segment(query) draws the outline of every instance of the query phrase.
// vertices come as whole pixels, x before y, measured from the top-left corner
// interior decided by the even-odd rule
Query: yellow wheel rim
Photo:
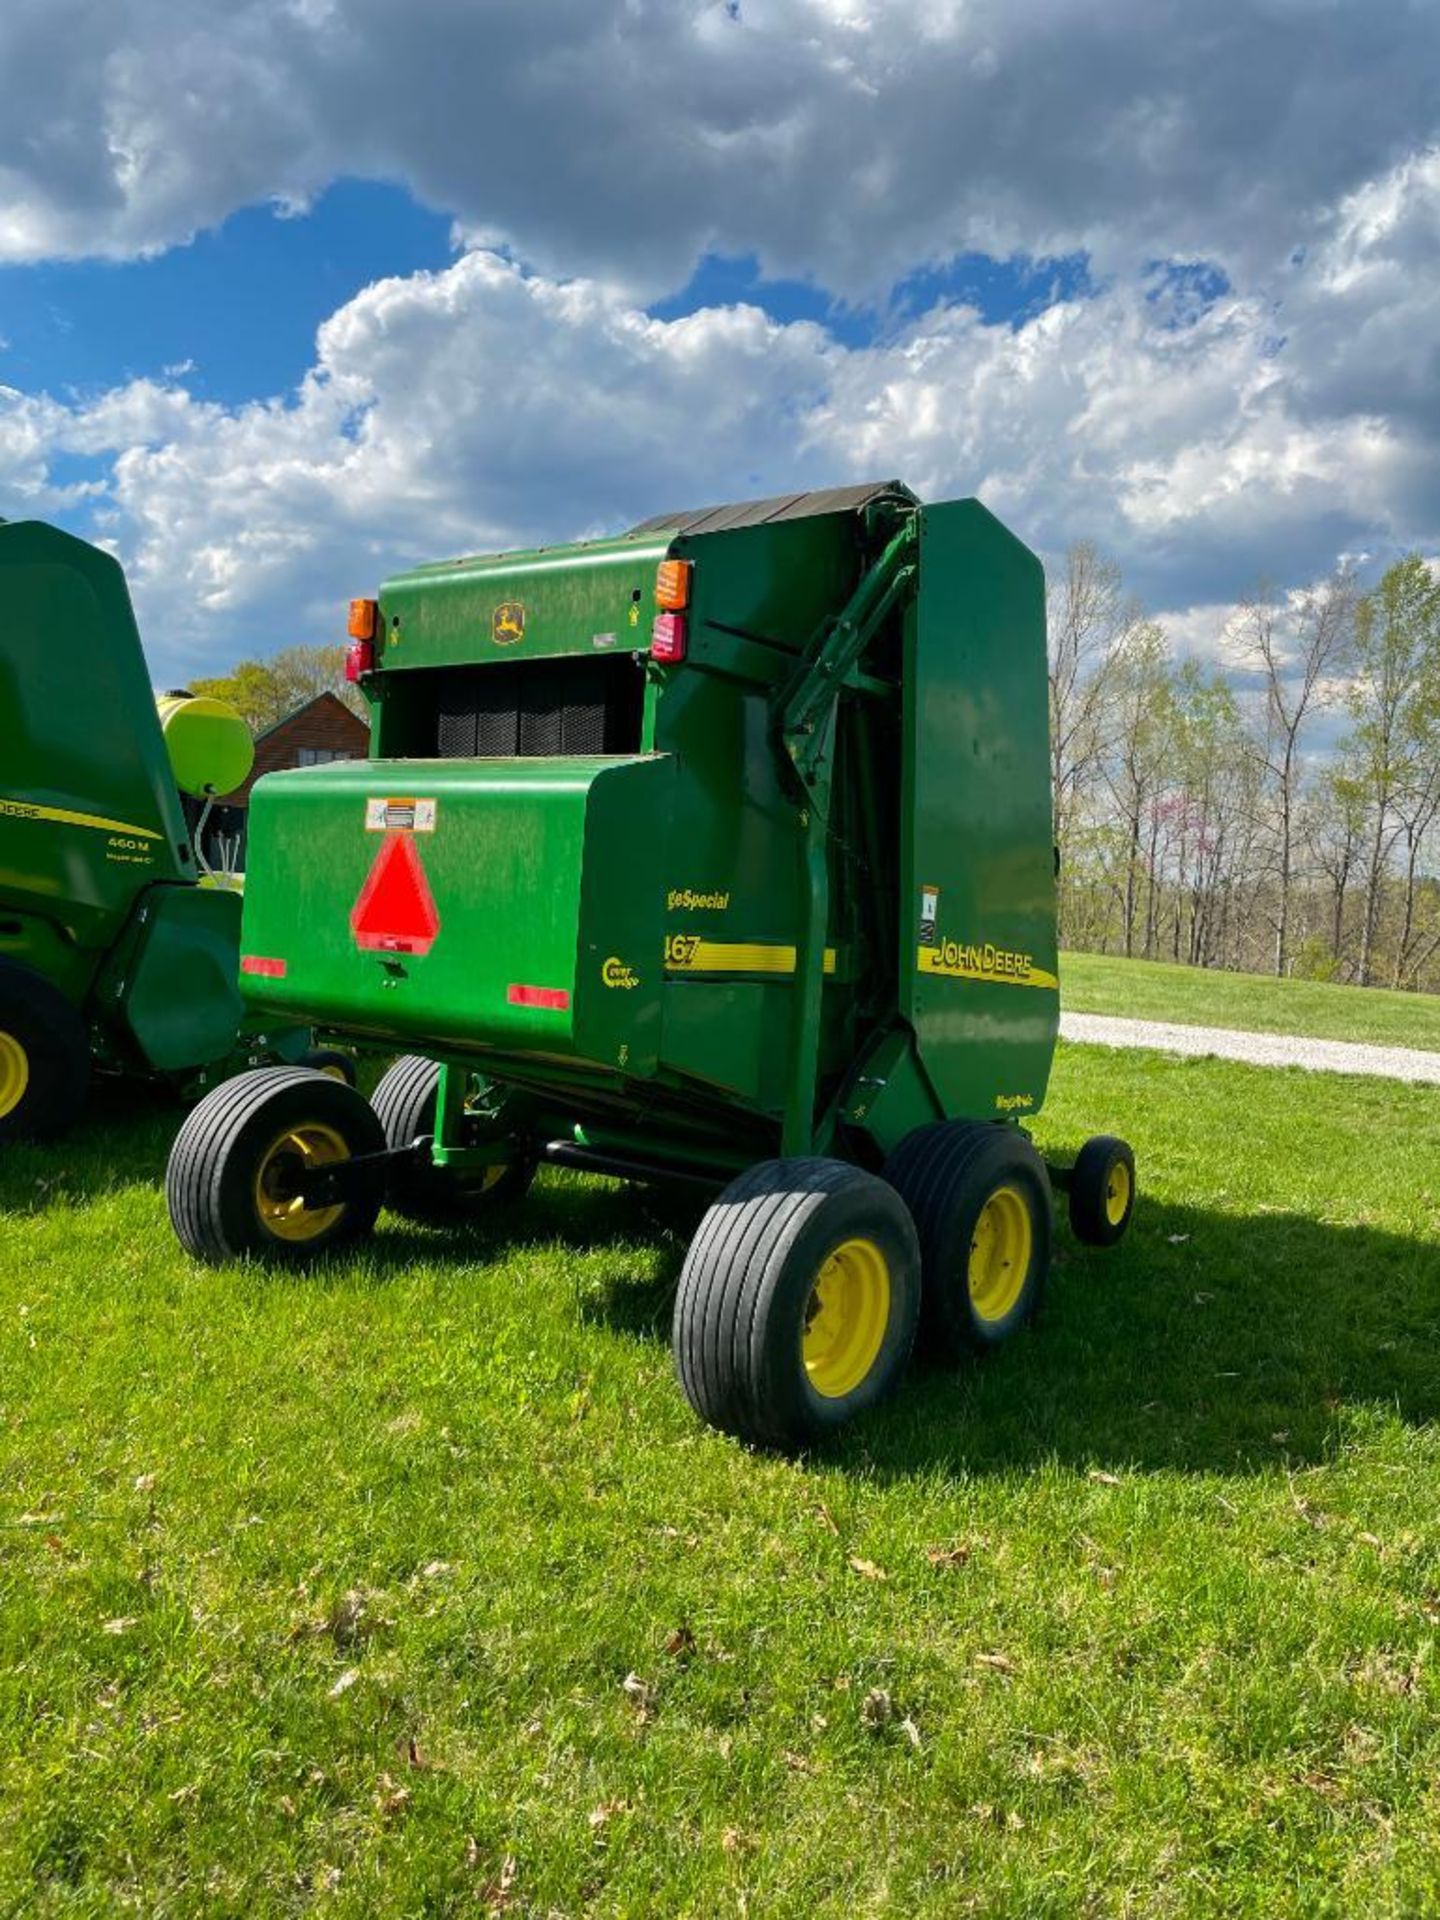
[[[343,1067],[339,1063],[331,1062],[317,1069],[323,1076],[343,1084],[349,1084],[348,1077]]]
[[[506,1163],[499,1163],[485,1168],[480,1190],[482,1194],[489,1192],[503,1180],[508,1169]]]
[[[1032,1261],[1033,1227],[1029,1205],[1020,1191],[1010,1185],[997,1188],[985,1203],[976,1222],[968,1263],[968,1290],[977,1317],[986,1321],[1000,1321],[1013,1309],[1022,1292]]]
[[[316,1122],[289,1129],[277,1137],[263,1156],[255,1177],[254,1195],[257,1214],[269,1233],[283,1241],[297,1243],[312,1241],[326,1234],[344,1214],[344,1204],[309,1209],[295,1190],[298,1176],[308,1170],[348,1159],[351,1153],[343,1137],[334,1128]]]
[[[891,1286],[888,1264],[882,1250],[869,1239],[855,1238],[838,1245],[819,1269],[807,1301],[801,1351],[808,1379],[816,1392],[828,1398],[839,1398],[853,1391],[867,1377],[879,1353],[891,1316]]]
[[[30,1067],[28,1054],[20,1041],[10,1033],[0,1030],[0,1118],[4,1118],[16,1110],[25,1096],[30,1081]]]
[[[1123,1160],[1118,1159],[1112,1163],[1107,1175],[1104,1204],[1107,1221],[1112,1226],[1118,1226],[1124,1219],[1131,1200],[1132,1182],[1129,1168]]]

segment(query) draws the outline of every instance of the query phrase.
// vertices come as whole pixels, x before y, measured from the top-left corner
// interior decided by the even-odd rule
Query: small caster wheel
[[[1104,1248],[1116,1244],[1128,1229],[1136,1197],[1135,1165],[1133,1152],[1126,1142],[1114,1136],[1096,1136],[1084,1142],[1069,1178],[1069,1219],[1076,1237],[1085,1244]]]

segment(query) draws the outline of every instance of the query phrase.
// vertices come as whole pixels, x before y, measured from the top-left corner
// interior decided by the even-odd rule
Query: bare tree
[[[1280,977],[1288,968],[1297,813],[1303,735],[1308,721],[1333,695],[1336,679],[1346,664],[1353,641],[1356,595],[1352,570],[1343,565],[1324,584],[1284,603],[1264,584],[1240,607],[1230,633],[1244,664],[1263,674],[1265,705],[1264,769],[1274,788],[1276,812],[1276,904],[1274,923],[1273,971]]]
[[[1173,703],[1170,686],[1170,656],[1163,630],[1148,621],[1132,628],[1114,654],[1109,679],[1113,737],[1101,764],[1104,781],[1117,814],[1123,848],[1123,866],[1119,881],[1124,948],[1127,957],[1133,955],[1142,878],[1148,878],[1145,921],[1145,949],[1153,950],[1155,854],[1159,828],[1157,813],[1173,731]]]
[[[1343,760],[1325,769],[1311,790],[1307,822],[1307,835],[1314,859],[1328,886],[1330,915],[1329,942],[1337,969],[1343,966],[1345,949],[1345,909],[1350,886],[1359,868],[1367,818],[1365,781]]]
[[[1413,778],[1415,757],[1420,747],[1418,724],[1440,644],[1440,586],[1416,552],[1390,566],[1375,589],[1358,603],[1356,622],[1356,672],[1350,695],[1353,747],[1364,775],[1371,814],[1359,967],[1360,985],[1372,984],[1383,889],[1390,857],[1403,826],[1396,812],[1397,798]]]
[[[1088,542],[1077,542],[1067,552],[1064,577],[1051,585],[1047,598],[1052,775],[1055,836],[1063,867],[1069,863],[1087,792],[1096,780],[1106,745],[1109,679],[1116,653],[1140,619],[1139,607],[1125,595],[1119,568]]]

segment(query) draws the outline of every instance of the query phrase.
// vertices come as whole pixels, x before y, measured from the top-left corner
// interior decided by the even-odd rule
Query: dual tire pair
[[[216,1260],[257,1257],[282,1265],[301,1265],[360,1240],[373,1229],[382,1204],[410,1220],[442,1223],[490,1209],[522,1196],[534,1174],[534,1163],[519,1159],[465,1180],[438,1170],[423,1155],[405,1158],[402,1150],[435,1131],[438,1064],[419,1056],[406,1056],[390,1066],[368,1101],[353,1087],[353,1065],[346,1056],[314,1054],[306,1067],[262,1067],[222,1083],[191,1111],[173,1146],[165,1180],[170,1216],[181,1243],[197,1258]],[[385,1158],[383,1174],[349,1187],[344,1198],[332,1205],[307,1204],[304,1191],[305,1176],[352,1159]],[[334,1063],[346,1061],[352,1068],[349,1076]]]
[[[927,1352],[947,1362],[998,1346],[1036,1311],[1048,1273],[1053,1225],[1049,1174],[1030,1139],[1010,1126],[956,1121],[923,1126],[905,1139],[877,1177],[841,1161],[806,1158],[762,1162],[733,1182],[708,1211],[687,1255],[675,1303],[671,1342],[682,1387],[696,1412],[709,1423],[753,1444],[789,1450],[821,1437],[874,1405],[894,1386],[917,1339]],[[1106,1138],[1088,1142],[1069,1177],[1072,1224],[1082,1239],[1108,1245],[1123,1235],[1134,1202],[1133,1159],[1123,1142]]]

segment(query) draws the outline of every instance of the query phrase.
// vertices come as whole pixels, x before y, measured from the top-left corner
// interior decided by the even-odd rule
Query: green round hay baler
[[[240,975],[256,1011],[395,1054],[372,1099],[299,1068],[260,1069],[217,1088],[190,1114],[169,1162],[168,1201],[179,1238],[198,1257],[307,1261],[371,1231],[383,1201],[402,1213],[459,1220],[520,1202],[541,1163],[718,1190],[688,1249],[674,1310],[674,1357],[688,1399],[712,1424],[763,1445],[801,1445],[874,1403],[896,1381],[917,1332],[946,1353],[994,1347],[1034,1311],[1049,1264],[1055,1186],[1083,1240],[1118,1240],[1134,1207],[1134,1159],[1119,1139],[1091,1140],[1070,1169],[1048,1168],[1021,1125],[1043,1103],[1059,1019],[1042,570],[1033,555],[973,499],[925,506],[897,482],[661,516],[613,540],[422,566],[351,606],[352,668],[372,707],[372,758],[267,777],[253,795]]]

